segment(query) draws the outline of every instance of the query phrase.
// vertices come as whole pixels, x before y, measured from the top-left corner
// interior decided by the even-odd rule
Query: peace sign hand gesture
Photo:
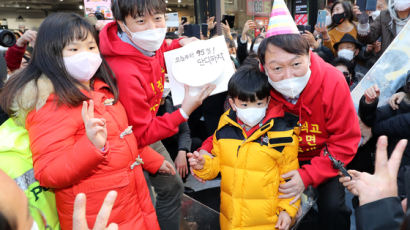
[[[86,131],[86,134],[88,138],[98,150],[104,148],[107,138],[107,132],[106,123],[105,119],[94,118],[94,104],[93,100],[89,100],[89,105],[85,100],[83,103],[82,112],[82,116]]]

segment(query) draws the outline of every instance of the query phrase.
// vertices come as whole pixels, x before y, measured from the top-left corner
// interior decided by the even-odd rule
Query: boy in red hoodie
[[[177,133],[179,125],[187,120],[189,116],[213,90],[214,86],[206,85],[196,97],[185,97],[180,109],[172,113],[168,113],[160,117],[156,116],[164,88],[164,76],[166,71],[164,57],[164,52],[178,48],[197,39],[191,38],[186,38],[175,40],[169,45],[164,41],[166,30],[165,16],[166,6],[164,0],[115,0],[112,4],[112,11],[116,21],[105,26],[100,33],[100,50],[115,74],[120,94],[120,100],[126,110],[130,124],[140,147],[149,145],[171,163],[172,161],[167,151],[160,141]],[[156,201],[156,210],[161,229],[179,229],[180,200],[183,192],[183,186],[181,178],[177,175],[162,175],[158,173],[150,176],[150,180],[157,194]],[[185,94],[188,95],[188,89]]]

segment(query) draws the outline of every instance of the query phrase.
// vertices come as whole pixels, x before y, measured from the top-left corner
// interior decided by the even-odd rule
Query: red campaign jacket
[[[172,113],[167,113],[162,116],[156,116],[163,92],[164,76],[166,71],[164,57],[164,52],[180,47],[179,40],[174,40],[170,46],[165,41],[153,57],[146,56],[130,44],[124,42],[117,36],[117,24],[113,22],[104,27],[100,34],[100,50],[106,60],[113,71],[116,77],[120,94],[120,100],[126,109],[130,125],[134,126],[133,130],[138,142],[142,147],[156,142],[171,136],[177,133],[179,125],[186,121],[179,110]]]
[[[34,110],[28,114],[26,121],[26,127],[29,133],[30,145],[32,151],[35,176],[42,186],[55,189],[56,201],[61,228],[65,230],[72,229],[72,219],[75,196],[79,193],[85,193],[87,198],[86,210],[88,226],[93,226],[99,210],[107,193],[111,190],[116,190],[118,194],[108,222],[118,223],[120,229],[160,230],[156,214],[151,201],[147,185],[143,174],[142,167],[151,173],[156,173],[165,158],[148,147],[138,150],[136,139],[132,133],[121,138],[121,134],[128,126],[127,115],[120,102],[113,105],[105,104],[107,99],[114,98],[108,90],[106,84],[101,81],[97,80],[91,93],[83,92],[93,100],[95,104],[94,114],[96,118],[105,118],[107,127],[107,143],[103,152],[92,144],[87,137],[81,114],[82,106],[70,107],[63,105],[57,107],[54,94],[50,95],[45,105],[38,110]],[[131,166],[139,154],[143,160],[145,164],[136,166],[132,170]]]
[[[22,59],[24,55],[26,48],[26,46],[22,47],[20,47],[15,44],[15,45],[11,47],[6,51],[5,58],[9,70],[13,72],[15,70],[19,69],[21,65]]]
[[[271,92],[271,103],[282,103],[285,111],[298,115],[301,126],[301,131],[299,139],[299,153],[298,157],[299,161],[309,161],[312,163],[304,165],[298,170],[306,188],[309,185],[317,186],[328,179],[337,175],[337,170],[334,169],[328,157],[323,155],[324,144],[326,143],[329,151],[336,159],[348,164],[354,158],[361,137],[358,119],[350,94],[349,88],[341,72],[329,64],[325,62],[315,54],[311,52],[311,77],[306,87],[300,96],[298,102],[294,105],[289,102],[279,93],[273,90]],[[212,143],[210,137],[204,143],[201,148],[208,151],[212,150]]]

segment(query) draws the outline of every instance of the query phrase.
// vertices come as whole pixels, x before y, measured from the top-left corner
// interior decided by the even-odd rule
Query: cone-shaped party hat
[[[299,34],[299,32],[295,23],[284,1],[285,0],[274,0],[274,1],[270,17],[268,29],[266,34],[266,38],[267,38],[271,36],[283,34]]]

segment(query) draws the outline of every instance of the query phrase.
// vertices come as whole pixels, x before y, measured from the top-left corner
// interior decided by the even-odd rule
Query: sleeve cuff
[[[186,121],[187,119],[188,121],[189,117],[181,107],[179,110],[182,116]]]
[[[311,178],[306,172],[303,168],[299,168],[301,169],[298,169],[298,171],[304,184],[305,188],[305,189],[314,182],[313,181]]]

